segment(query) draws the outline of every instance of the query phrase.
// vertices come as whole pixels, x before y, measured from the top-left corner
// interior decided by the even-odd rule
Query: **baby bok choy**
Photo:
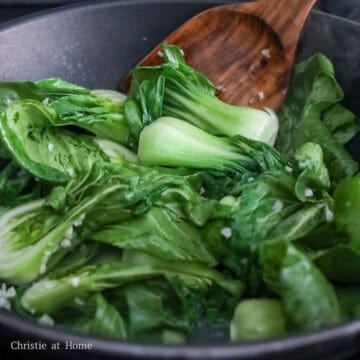
[[[186,64],[181,49],[174,45],[162,44],[164,63],[160,66],[135,68],[132,73],[132,81],[128,99],[125,104],[125,113],[133,133],[136,137],[142,128],[162,116],[172,116],[186,121],[212,134],[231,136],[239,135],[273,145],[278,131],[278,120],[276,114],[270,109],[260,110],[248,107],[235,106],[222,102],[216,95],[216,88],[205,76]]]
[[[213,284],[218,286],[233,296],[239,297],[243,290],[243,284],[239,281],[228,278],[216,271],[200,264],[189,262],[167,262],[154,258],[144,256],[140,264],[130,264],[129,261],[86,266],[79,269],[76,272],[59,277],[52,277],[46,278],[32,285],[24,294],[21,301],[25,308],[36,313],[51,313],[65,306],[77,296],[113,288],[118,288],[128,284],[155,278],[164,278],[170,281],[178,281],[186,286],[190,288],[206,288]]]
[[[0,137],[4,144],[7,150],[20,166],[25,169],[35,177],[52,182],[65,182],[86,172],[90,169],[96,161],[107,161],[107,156],[94,141],[92,137],[84,134],[80,135],[66,129],[59,129],[52,126],[57,116],[55,112],[38,101],[32,100],[25,100],[13,104],[6,108],[0,115]]]
[[[0,278],[14,284],[26,284],[48,271],[48,262],[54,258],[58,261],[77,243],[81,240],[77,235],[77,227],[81,226],[82,220],[91,209],[99,202],[116,191],[123,188],[123,185],[105,185],[98,189],[97,193],[88,196],[79,201],[74,207],[63,213],[55,210],[49,203],[50,196],[46,199],[41,199],[20,205],[12,209],[4,211],[0,217],[1,230],[0,235]],[[59,197],[58,193],[53,197]]]
[[[122,144],[126,144],[129,134],[129,129],[123,113],[123,107],[126,96],[118,92],[107,90],[91,90],[68,82],[58,78],[52,78],[50,79],[44,79],[36,82],[24,81],[0,83],[0,112],[15,103],[18,103],[24,100],[32,100],[40,102],[46,107],[56,112],[56,116],[51,119],[52,125],[57,126],[66,126],[70,125],[84,129],[100,137],[117,142]]]
[[[179,343],[202,334],[205,327],[210,340],[219,339],[217,329],[225,325],[224,340],[240,341],[281,336],[289,332],[319,329],[359,316],[360,238],[357,226],[360,207],[360,177],[356,176],[358,167],[344,147],[360,129],[359,120],[339,103],[343,96],[329,61],[319,54],[296,69],[294,83],[279,117],[281,127],[276,149],[272,147],[278,132],[277,116],[271,111],[232,106],[217,98],[216,88],[208,78],[186,64],[182,50],[173,45],[162,44],[162,65],[134,68],[129,96],[109,90],[91,90],[57,79],[0,83],[0,281],[0,306],[28,316],[43,324],[60,326],[89,334],[141,342]]]
[[[170,117],[163,117],[155,121],[144,129],[141,133],[139,141],[138,154],[139,161],[145,165],[156,166],[180,166],[201,169],[206,169],[217,170],[221,172],[244,173],[252,173],[256,174],[269,168],[282,166],[282,161],[280,156],[275,149],[266,144],[250,140],[239,135],[230,138],[214,136],[184,121]]]

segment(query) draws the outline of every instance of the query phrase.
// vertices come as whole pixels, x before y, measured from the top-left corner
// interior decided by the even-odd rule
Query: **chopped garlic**
[[[184,50],[180,48],[180,52],[182,56],[185,56]]]
[[[4,283],[2,283],[0,291],[0,297],[7,297],[8,290],[7,289],[7,285]]]
[[[55,321],[50,316],[46,314],[42,315],[38,320],[39,324],[49,326],[53,326],[55,325]]]
[[[248,104],[251,105],[255,104],[257,101],[258,100],[254,97],[253,97],[248,100]]]
[[[82,226],[83,222],[85,218],[85,214],[82,214],[73,224],[74,227],[78,227]]]
[[[264,49],[261,51],[261,53],[262,55],[267,58],[271,58],[270,49],[268,48]]]
[[[7,297],[10,298],[15,297],[16,295],[16,291],[14,287],[13,286],[11,287],[7,290]]]
[[[293,171],[293,169],[289,166],[285,166],[285,170],[290,173],[294,172]]]
[[[158,56],[162,58],[164,56],[162,51],[158,51],[157,53],[157,57]]]
[[[334,215],[333,211],[330,210],[328,206],[325,206],[325,213],[326,221],[329,222],[333,222],[334,220]]]
[[[44,255],[42,259],[42,262],[40,266],[40,274],[45,274],[46,272],[46,268],[47,270],[46,266],[49,259],[51,255],[51,252],[50,251],[46,251],[45,250]]]
[[[249,177],[247,181],[250,182],[252,182],[256,179],[253,177]]]
[[[226,91],[226,87],[222,84],[217,86],[216,85],[216,90],[220,92],[225,92]]]
[[[73,226],[70,226],[68,230],[65,233],[65,238],[69,239],[73,239],[74,237],[74,231]]]
[[[47,289],[50,289],[55,287],[55,284],[51,281],[47,281],[44,283],[44,287]]]
[[[74,301],[77,305],[81,305],[80,306],[85,304],[83,300],[81,298],[77,297],[75,297]]]
[[[131,201],[134,197],[135,196],[134,193],[129,191],[130,192],[126,192],[124,195],[124,196],[127,201]]]
[[[258,98],[261,102],[262,101],[265,99],[265,95],[264,92],[260,91],[259,93],[258,91]]]
[[[314,193],[312,189],[308,188],[306,188],[304,192],[305,197],[313,197],[314,195]]]
[[[45,98],[42,102],[44,105],[48,105],[49,103],[49,98],[47,98],[49,97]]]
[[[54,146],[51,142],[50,144],[49,142],[48,147],[49,152],[52,152],[54,150]]]
[[[47,268],[45,263],[42,263],[40,267],[40,271],[39,271],[41,275],[45,274],[46,272],[46,270]]]
[[[9,301],[7,299],[0,297],[0,308],[3,308],[9,311],[11,310],[11,305]]]
[[[304,169],[311,167],[312,164],[311,164],[310,160],[307,160],[299,162],[299,168],[303,170]]]
[[[71,247],[72,244],[70,239],[66,238],[65,238],[61,241],[60,246],[63,248],[67,248]]]
[[[7,285],[4,283],[3,282],[0,291],[0,308],[4,308],[8,310],[11,310],[11,304],[9,300],[10,299],[16,296],[16,291],[14,287],[7,288]]]
[[[233,196],[229,195],[224,197],[220,200],[220,204],[224,205],[233,206],[236,204],[236,198]]]
[[[71,285],[76,288],[79,286],[80,282],[80,278],[78,277],[73,277],[70,281]]]
[[[69,167],[67,170],[68,174],[70,177],[74,177],[75,174],[74,169]]]
[[[272,210],[273,208],[273,211],[277,212],[281,210],[282,210],[284,205],[282,201],[278,200],[276,200],[274,204]]]
[[[226,227],[221,230],[221,234],[226,238],[228,239],[231,238],[232,234],[232,229],[228,227]]]
[[[206,191],[205,190],[202,186],[200,189],[200,195],[206,194],[205,193]]]

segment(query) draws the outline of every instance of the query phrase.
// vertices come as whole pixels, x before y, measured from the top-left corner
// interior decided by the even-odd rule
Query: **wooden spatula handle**
[[[302,29],[309,13],[315,4],[317,0],[260,0],[256,2],[235,4],[228,6],[235,10],[250,13],[257,16],[267,23],[278,35],[286,51],[288,51],[295,46],[299,38]]]

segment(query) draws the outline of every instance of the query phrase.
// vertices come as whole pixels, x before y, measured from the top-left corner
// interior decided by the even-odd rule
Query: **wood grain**
[[[277,110],[283,102],[287,92],[299,37],[307,17],[316,0],[263,0],[249,3],[225,5],[209,9],[192,18],[163,41],[178,45],[183,49],[187,63],[196,69],[204,73],[220,89],[218,95],[223,101],[236,105],[243,105],[261,108],[267,107]],[[160,50],[160,44],[138,64],[141,65],[159,65],[162,61],[158,54]],[[128,87],[128,81],[124,81],[124,87]]]

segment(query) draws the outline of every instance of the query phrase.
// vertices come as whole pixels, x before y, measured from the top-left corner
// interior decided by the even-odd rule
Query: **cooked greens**
[[[243,340],[247,340],[278,336],[283,336],[286,332],[286,322],[281,303],[279,300],[271,299],[250,299],[241,301],[235,310],[233,319],[230,325],[231,341]]]
[[[186,64],[182,51],[174,45],[163,44],[163,65],[134,68],[128,96],[109,90],[91,90],[57,79],[0,83],[0,281],[0,306],[35,319],[42,325],[55,325],[85,333],[126,340],[175,344],[191,341],[201,327],[226,327],[225,336],[232,341],[270,338],[334,325],[360,316],[360,239],[357,225],[360,206],[360,181],[358,165],[345,148],[360,130],[359,119],[341,104],[343,95],[330,60],[319,53],[296,67],[290,94],[277,115],[269,109],[260,110],[229,105],[218,99],[215,86],[202,74]]]
[[[164,63],[157,67],[143,67],[135,68],[132,73],[132,81],[128,99],[125,104],[125,111],[134,136],[138,137],[140,130],[161,116],[169,116],[184,120],[211,134],[231,136],[240,135],[274,145],[278,130],[278,119],[274,112],[269,109],[259,110],[247,107],[238,107],[227,104],[221,101],[215,96],[216,88],[204,75],[187,65],[180,49],[174,45],[162,44]]]
[[[138,156],[141,163],[152,166],[182,166],[194,168],[217,170],[223,172],[251,173],[255,175],[268,167],[279,166],[281,161],[280,156],[273,148],[263,143],[255,142],[238,135],[231,138],[217,137],[197,128],[178,119],[169,117],[164,117],[158,119],[142,131],[139,140]]]
[[[322,146],[325,156],[326,164],[334,182],[339,182],[342,178],[354,176],[358,171],[358,165],[344,147],[344,143],[348,142],[359,130],[359,120],[339,103],[344,97],[342,89],[336,81],[333,66],[328,58],[321,54],[317,54],[308,60],[298,65],[295,69],[290,95],[282,107],[279,114],[280,130],[276,145],[279,150],[288,157],[292,156],[299,147],[307,142],[315,142]]]

